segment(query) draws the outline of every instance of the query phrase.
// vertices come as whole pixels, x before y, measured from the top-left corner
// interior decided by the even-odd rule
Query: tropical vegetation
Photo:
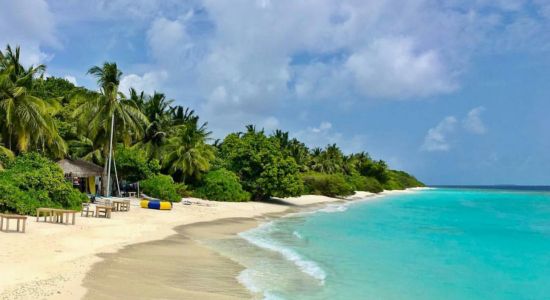
[[[110,166],[109,156],[116,163],[119,181],[140,182],[145,193],[175,201],[180,200],[182,195],[191,195],[222,201],[263,200],[272,197],[296,196],[309,193],[331,196],[346,196],[357,190],[379,192],[385,189],[401,189],[423,185],[416,178],[402,171],[391,170],[384,161],[372,159],[367,152],[345,154],[335,143],[322,148],[310,148],[287,132],[279,130],[269,133],[248,124],[243,132],[231,133],[221,140],[214,140],[206,122],[202,122],[192,109],[181,106],[161,92],[155,92],[151,95],[133,88],[125,92],[119,89],[123,73],[113,61],[89,68],[88,74],[97,80],[97,90],[76,86],[64,79],[45,75],[46,65],[24,67],[20,61],[20,49],[9,47],[0,52],[0,170],[0,207],[0,211],[30,212],[37,204],[77,208],[76,202],[86,199],[66,188],[72,184],[63,180],[63,174],[51,163],[62,158],[83,159],[104,167],[103,181],[107,182]],[[37,161],[40,172],[31,171],[32,161]],[[110,194],[118,192],[115,188],[110,188]],[[107,194],[105,183],[102,194]],[[54,189],[52,181],[59,187]]]

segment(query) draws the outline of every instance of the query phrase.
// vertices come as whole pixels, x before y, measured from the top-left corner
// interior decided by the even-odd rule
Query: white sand
[[[173,211],[163,211],[143,209],[134,204],[130,212],[114,212],[111,219],[85,218],[77,216],[76,225],[66,225],[37,222],[35,217],[29,217],[27,221],[27,230],[25,234],[0,232],[0,299],[79,299],[87,292],[81,285],[82,279],[93,263],[98,261],[97,253],[112,252],[116,251],[125,245],[154,240],[162,239],[175,233],[173,227],[199,222],[205,222],[227,218],[255,218],[265,214],[285,212],[290,206],[300,206],[341,200],[322,196],[303,196],[281,200],[289,204],[253,202],[242,203],[214,202],[191,198],[192,205],[175,204]]]
[[[37,222],[35,217],[29,217],[27,221],[27,230],[25,234],[0,232],[0,299],[77,299],[84,296],[86,289],[81,286],[82,280],[93,264],[101,259],[96,254],[117,251],[126,245],[162,239],[176,233],[173,227],[200,222],[206,222],[229,218],[257,218],[269,213],[281,213],[292,207],[296,207],[340,201],[341,199],[312,195],[306,195],[301,197],[277,199],[272,203],[256,202],[237,203],[208,201],[199,199],[186,199],[193,203],[188,206],[178,202],[171,211],[160,211],[139,208],[137,199],[133,204],[130,212],[115,212],[111,219],[85,218],[77,214],[76,225],[66,225]],[[358,192],[346,200],[361,199],[375,195],[367,192]],[[379,195],[401,193],[409,191],[383,192]]]

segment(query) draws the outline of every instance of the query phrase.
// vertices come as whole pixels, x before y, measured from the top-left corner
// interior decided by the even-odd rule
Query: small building
[[[58,164],[62,169],[66,178],[72,182],[74,187],[79,189],[81,192],[90,194],[94,195],[100,191],[101,185],[101,178],[103,171],[102,167],[87,161],[79,160],[64,159],[58,162]]]

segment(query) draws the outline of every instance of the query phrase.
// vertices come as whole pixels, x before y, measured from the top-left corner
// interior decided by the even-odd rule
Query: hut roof
[[[69,174],[74,177],[83,177],[98,176],[102,176],[103,168],[90,162],[82,160],[76,160],[64,159],[60,161],[59,160],[58,164],[63,170],[65,175]]]

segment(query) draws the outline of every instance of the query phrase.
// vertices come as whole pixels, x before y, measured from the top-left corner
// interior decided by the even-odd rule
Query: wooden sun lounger
[[[11,214],[0,214],[0,231],[7,231],[6,232],[10,231],[9,229],[9,221],[12,220],[17,220],[16,232],[20,232],[25,233],[26,221],[27,217],[26,216]],[[6,229],[4,230],[4,220],[6,220]],[[21,227],[19,222],[22,222],[22,231],[20,231]]]

